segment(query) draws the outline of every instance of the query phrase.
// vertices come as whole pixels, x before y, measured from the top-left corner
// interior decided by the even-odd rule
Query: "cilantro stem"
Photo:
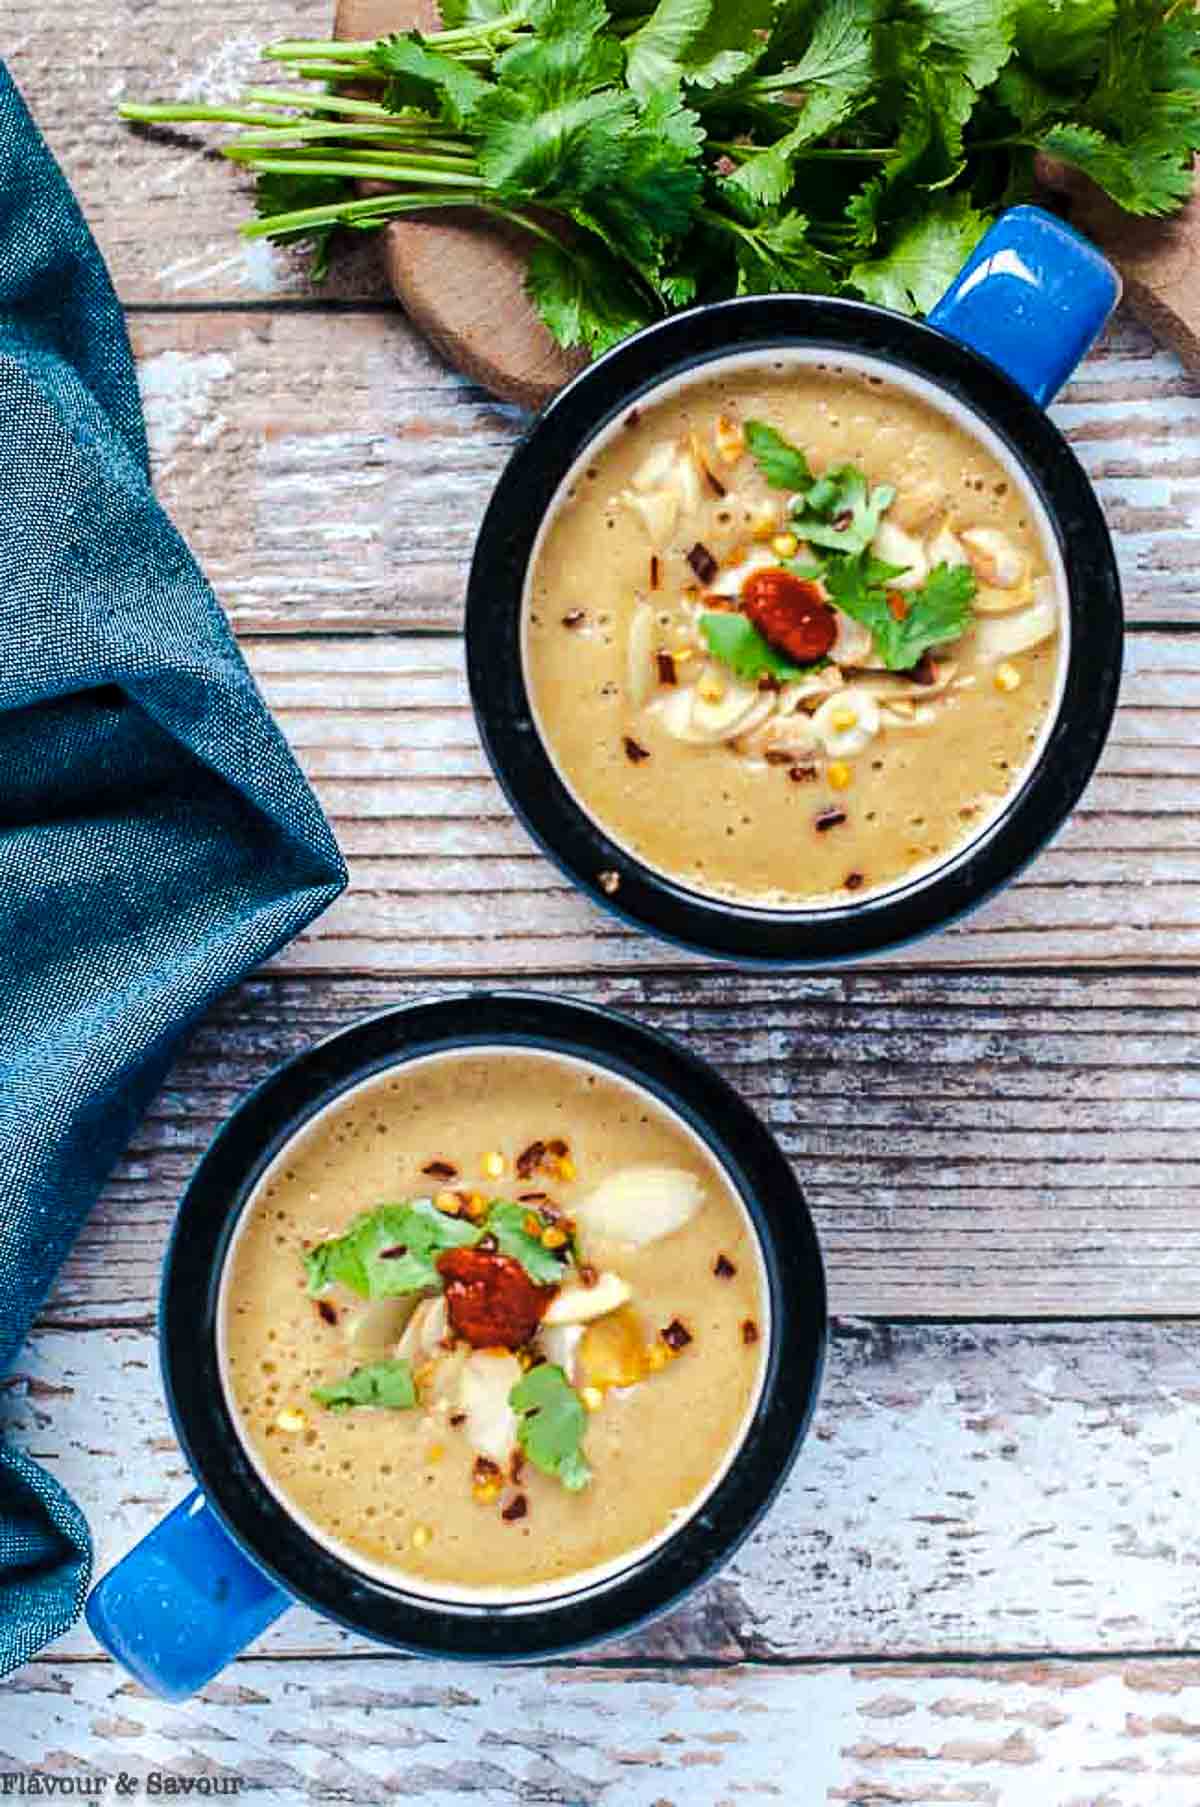
[[[528,24],[528,15],[524,9],[518,8],[495,18],[452,29],[422,33],[423,40],[432,48],[444,52],[460,45],[486,45],[496,38],[509,35]],[[314,56],[329,59],[369,60],[379,40],[285,40],[263,48],[262,55],[265,59],[283,61],[305,61]]]
[[[193,103],[163,104],[121,103],[117,109],[120,117],[130,122],[143,123],[208,122],[271,126],[279,123],[274,115],[231,106],[206,106]]]
[[[284,234],[299,233],[326,225],[373,223],[392,215],[412,211],[427,211],[431,209],[488,206],[487,191],[480,190],[474,194],[464,192],[452,198],[435,194],[387,194],[367,197],[353,202],[336,202],[243,222],[239,229],[242,236],[249,238],[272,237]]]
[[[249,88],[243,97],[247,101],[266,103],[282,107],[305,107],[312,111],[343,113],[350,116],[395,120],[402,116],[392,113],[377,102],[298,89]],[[440,129],[437,122],[420,115],[431,129]]]
[[[407,126],[401,120],[355,124],[342,121],[308,121],[300,119],[294,121],[272,122],[268,128],[243,134],[225,146],[227,152],[285,147],[294,140],[369,140],[383,150],[390,146],[406,149],[411,146],[422,152],[439,152],[460,157],[468,155],[462,141],[449,138],[422,137],[419,130]]]
[[[257,170],[265,172],[322,176],[343,176],[355,179],[377,179],[396,183],[410,181],[435,187],[460,187],[477,191],[479,187],[478,173],[459,168],[441,169],[441,160],[416,157],[392,162],[359,160],[350,153],[343,158],[316,152],[311,159],[298,153],[294,156],[251,153],[243,157],[234,155],[233,160],[248,163]],[[231,155],[228,147],[224,154]]]

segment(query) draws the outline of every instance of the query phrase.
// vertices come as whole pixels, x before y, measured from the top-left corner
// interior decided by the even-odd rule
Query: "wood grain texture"
[[[1195,979],[1189,975],[853,973],[827,977],[752,976],[711,970],[693,974],[553,976],[547,990],[600,1002],[652,1024],[715,1063],[774,1130],[797,1169],[821,1231],[835,1311],[887,1316],[1197,1313],[1200,1296],[1200,1063],[1195,1034]],[[140,1323],[151,1310],[165,1238],[179,1192],[221,1119],[272,1066],[356,1017],[430,995],[432,987],[418,979],[263,979],[242,987],[208,1019],[177,1064],[81,1238],[46,1310],[55,1324]]]
[[[980,1666],[901,1664],[668,1672],[631,1669],[467,1670],[383,1658],[373,1663],[331,1662],[310,1669],[256,1660],[241,1662],[194,1701],[177,1708],[151,1699],[107,1665],[38,1662],[0,1688],[0,1770],[172,1776],[243,1781],[243,1797],[280,1803],[420,1801],[426,1807],[542,1802],[545,1807],[731,1807],[750,1799],[796,1807],[931,1807],[944,1802],[983,1807],[1195,1807],[1200,1798],[1200,1663],[1189,1661],[1030,1662]]]
[[[509,973],[699,963],[609,917],[582,897],[537,850],[511,813],[485,763],[467,698],[460,642],[443,637],[328,639],[261,638],[244,642],[249,662],[329,813],[353,872],[350,892],[282,955],[278,964],[292,971],[454,973],[496,970]],[[890,960],[936,965],[1173,964],[1200,960],[1200,753],[1200,635],[1151,633],[1131,636],[1121,709],[1099,773],[1061,836],[1012,887],[969,919]]]
[[[458,627],[473,540],[494,484],[521,430],[524,417],[452,376],[399,313],[229,312],[136,316],[131,323],[139,357],[160,492],[241,631],[338,631]],[[1131,621],[1200,623],[1200,387],[1139,328],[1122,321],[1084,366],[1055,407],[1055,416],[1096,484],[1116,539]]]
[[[780,1498],[755,1534],[717,1578],[667,1620],[601,1652],[610,1661],[714,1662],[1020,1653],[1101,1654],[1194,1647],[1200,1598],[1200,1536],[1194,1514],[1194,1477],[1200,1457],[1200,1324],[905,1327],[848,1321],[837,1328],[813,1431]],[[0,1421],[14,1442],[46,1462],[88,1512],[103,1571],[188,1490],[188,1478],[165,1412],[153,1338],[147,1331],[40,1332],[0,1391]],[[269,1632],[258,1653],[298,1658],[377,1648],[296,1607]],[[79,1627],[55,1654],[95,1655],[91,1634]]]

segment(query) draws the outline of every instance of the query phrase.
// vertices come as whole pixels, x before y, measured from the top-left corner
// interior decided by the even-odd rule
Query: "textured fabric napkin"
[[[143,415],[123,319],[101,258],[67,186],[0,63],[0,1376],[7,1371],[74,1235],[153,1094],[181,1034],[221,992],[288,940],[339,893],[346,875],[330,831],[245,669],[214,596],[150,490]],[[58,1485],[25,1454],[0,1443],[0,1675],[71,1624],[89,1581],[91,1554],[84,1518]]]

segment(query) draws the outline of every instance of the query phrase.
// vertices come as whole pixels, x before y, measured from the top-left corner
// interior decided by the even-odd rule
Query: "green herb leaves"
[[[896,593],[904,613],[900,619],[889,604],[888,581],[901,574],[899,568],[879,562],[864,552],[854,557],[830,561],[824,577],[833,605],[868,628],[888,670],[909,671],[929,649],[960,637],[971,623],[976,581],[970,567],[937,566],[921,587]]]
[[[518,1261],[532,1279],[539,1284],[561,1284],[565,1276],[563,1250],[557,1251],[544,1247],[538,1235],[531,1234],[526,1226],[531,1217],[538,1222],[537,1215],[529,1206],[514,1202],[497,1202],[491,1207],[487,1220],[487,1229],[496,1239],[500,1253]]]
[[[531,1369],[509,1395],[509,1405],[518,1415],[518,1441],[532,1463],[545,1474],[557,1478],[568,1491],[580,1491],[592,1477],[581,1448],[587,1420],[586,1408],[569,1384],[562,1369],[549,1363]]]
[[[757,463],[766,482],[773,487],[794,491],[808,490],[814,479],[805,454],[767,423],[749,419],[745,424],[744,433],[747,447]]]
[[[1191,194],[1193,153],[1200,148],[1200,17],[1180,0],[799,0],[477,0],[443,0],[444,32],[395,34],[372,45],[285,43],[265,53],[298,77],[340,75],[298,111],[294,86],[229,107],[121,105],[123,116],[149,123],[215,119],[261,128],[225,150],[258,173],[260,219],[243,228],[250,236],[311,237],[323,269],[336,223],[369,230],[404,212],[471,205],[520,227],[531,239],[529,295],[559,342],[599,351],[675,306],[785,288],[856,295],[907,312],[928,311],[1000,209],[1035,194],[1035,157],[1043,152],[1086,174],[1132,214],[1170,214]],[[329,133],[330,113],[371,129],[370,141]],[[354,179],[365,172],[391,185],[364,196]],[[278,129],[260,130],[274,103]]]
[[[416,1405],[417,1397],[411,1366],[406,1359],[389,1359],[356,1368],[346,1377],[327,1386],[312,1389],[312,1399],[333,1411],[342,1411],[361,1406],[395,1409],[410,1409]]]
[[[442,1285],[435,1264],[437,1254],[451,1248],[475,1245],[484,1233],[481,1226],[439,1211],[430,1198],[404,1204],[384,1205],[357,1217],[342,1236],[321,1243],[304,1255],[309,1294],[317,1294],[336,1283],[363,1297],[373,1299],[398,1296]]]
[[[769,643],[745,615],[727,612],[708,612],[700,617],[699,626],[712,656],[728,667],[742,680],[751,683],[765,676],[784,682],[799,679],[815,667],[800,668],[792,664]]]
[[[803,452],[766,423],[751,419],[745,426],[747,446],[769,485],[793,491],[793,528],[809,545],[851,554],[863,551],[872,541],[884,514],[896,497],[894,488],[883,484],[870,491],[864,475],[854,466],[838,467],[815,479]],[[804,576],[819,575],[806,567],[797,573]]]

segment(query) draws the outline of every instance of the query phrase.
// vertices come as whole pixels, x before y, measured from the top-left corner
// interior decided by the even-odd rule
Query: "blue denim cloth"
[[[0,63],[0,1374],[7,1372],[71,1242],[158,1085],[181,1035],[221,992],[299,932],[345,885],[345,871],[329,828],[244,666],[214,595],[150,490],[143,415],[121,312],[102,261],[69,189]],[[85,1520],[55,1482],[24,1454],[0,1444],[0,1675],[68,1627],[81,1606],[92,1562]]]

